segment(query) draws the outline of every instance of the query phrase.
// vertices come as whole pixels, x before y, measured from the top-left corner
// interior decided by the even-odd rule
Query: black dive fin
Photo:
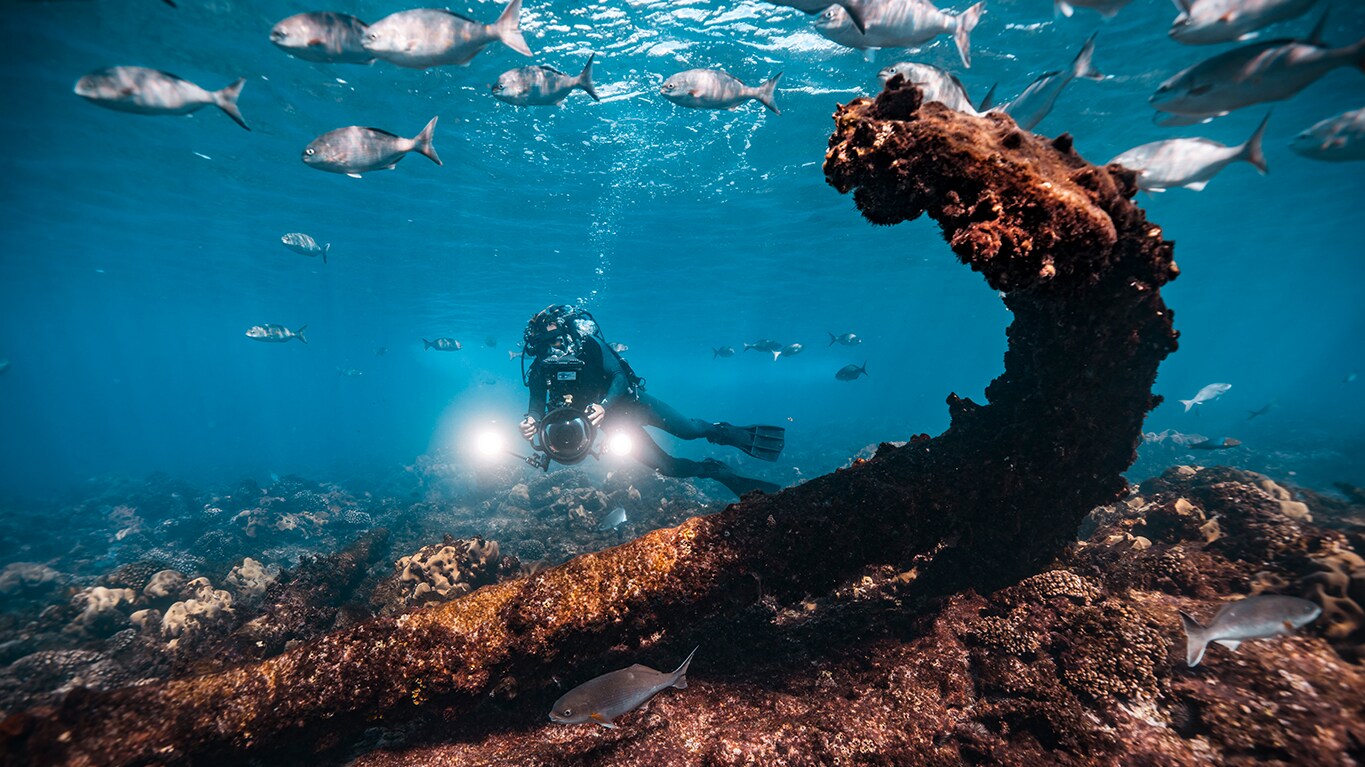
[[[712,442],[736,447],[751,456],[766,461],[777,461],[785,445],[785,428],[776,426],[759,425],[739,427],[726,423],[721,423],[716,425],[720,433],[707,439]]]

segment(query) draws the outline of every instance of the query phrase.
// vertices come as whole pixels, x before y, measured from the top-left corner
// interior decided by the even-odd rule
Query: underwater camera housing
[[[543,455],[541,468],[548,470],[549,461],[554,461],[564,465],[577,464],[593,453],[592,449],[597,430],[589,420],[583,410],[568,405],[551,411],[540,422],[533,447]]]

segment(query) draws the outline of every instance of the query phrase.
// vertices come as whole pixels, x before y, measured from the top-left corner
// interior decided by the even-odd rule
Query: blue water
[[[1166,76],[1223,48],[1182,46],[1165,38],[1174,10],[1166,0],[1136,0],[1108,24],[1091,11],[1055,20],[1048,3],[991,1],[973,37],[974,67],[965,73],[947,36],[913,54],[882,50],[873,63],[816,35],[809,16],[756,2],[527,2],[522,27],[538,61],[575,73],[593,50],[602,104],[575,92],[561,108],[515,108],[492,99],[486,84],[527,59],[495,44],[466,68],[325,65],[291,59],[267,40],[272,23],[309,5],[263,1],[181,0],[178,12],[154,0],[3,3],[0,198],[0,356],[12,362],[0,379],[0,494],[57,495],[98,474],[163,472],[208,484],[291,472],[333,480],[398,469],[428,450],[454,450],[475,426],[494,421],[509,431],[526,406],[517,363],[508,360],[528,316],[548,303],[583,303],[658,395],[698,418],[788,425],[788,454],[763,474],[786,484],[837,467],[866,444],[944,429],[948,392],[976,398],[1000,368],[1008,313],[979,277],[956,263],[931,221],[875,229],[823,181],[821,166],[835,104],[876,91],[878,68],[908,57],[956,70],[976,99],[994,82],[1008,99],[1045,70],[1064,68],[1089,34],[1099,30],[1094,65],[1111,78],[1073,83],[1039,133],[1073,133],[1080,153],[1099,163],[1136,144],[1186,134],[1239,144],[1267,111],[1256,106],[1196,128],[1157,128],[1146,98]],[[1266,140],[1267,178],[1243,163],[1226,169],[1202,194],[1179,190],[1139,199],[1175,246],[1183,276],[1166,290],[1182,346],[1162,367],[1156,390],[1169,398],[1146,427],[1242,438],[1246,448],[1211,459],[1280,465],[1314,481],[1365,481],[1365,381],[1342,382],[1365,365],[1365,248],[1361,247],[1362,165],[1317,163],[1289,152],[1289,139],[1317,120],[1365,105],[1365,74],[1341,68],[1274,110]],[[125,63],[165,69],[211,89],[248,77],[240,103],[250,134],[211,107],[189,117],[146,117],[101,110],[72,94],[73,83],[87,71]],[[317,172],[299,162],[300,151],[318,133],[356,123],[412,136],[435,114],[442,168],[417,155],[361,180]],[[782,71],[778,117],[752,103],[733,112],[687,111],[661,99],[657,86],[669,73],[719,65],[752,84]],[[804,354],[777,362],[755,351],[713,361],[711,347],[765,338],[806,344]],[[1325,39],[1342,46],[1365,36],[1365,3],[1336,2]],[[308,327],[309,344],[259,345],[242,334],[258,322]],[[277,238],[301,230],[333,245],[328,265],[285,251]],[[1215,381],[1234,384],[1227,396],[1187,416],[1176,401]],[[365,0],[335,7],[371,22],[405,5]],[[423,352],[422,337],[458,337],[461,353]],[[870,376],[849,384],[832,378],[842,365],[867,361]],[[454,9],[492,21],[502,4],[473,1]],[[828,347],[826,332],[861,334],[861,348]],[[1276,30],[1305,36],[1319,10]],[[1268,416],[1247,423],[1246,410],[1277,402]],[[686,455],[719,454],[707,445],[674,445]]]

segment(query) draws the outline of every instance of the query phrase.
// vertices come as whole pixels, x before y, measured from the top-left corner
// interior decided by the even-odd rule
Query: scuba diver
[[[735,447],[760,460],[776,461],[784,447],[785,429],[774,426],[739,426],[687,418],[667,404],[645,392],[644,382],[602,335],[600,328],[589,312],[566,305],[552,305],[533,316],[525,329],[522,357],[523,381],[530,389],[528,412],[520,426],[523,437],[533,443],[539,435],[546,443],[560,438],[551,436],[550,426],[558,426],[573,436],[565,442],[578,460],[588,452],[592,431],[566,422],[585,417],[592,427],[606,427],[617,433],[626,433],[633,439],[635,459],[666,476],[710,478],[719,482],[739,496],[756,489],[770,494],[780,489],[779,485],[738,475],[726,463],[712,459],[697,461],[667,455],[642,428],[648,424],[685,440],[704,438],[711,443]],[[528,370],[526,364],[527,357],[533,358]],[[568,414],[554,423],[560,413]]]

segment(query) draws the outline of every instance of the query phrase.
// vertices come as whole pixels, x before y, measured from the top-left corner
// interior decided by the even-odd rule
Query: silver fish
[[[815,23],[818,33],[836,43],[856,49],[905,48],[917,46],[943,34],[952,34],[964,66],[971,68],[970,32],[977,24],[984,8],[984,2],[978,2],[959,15],[942,12],[928,0],[873,0],[864,10],[865,32],[858,32],[844,8],[834,5],[827,7]]]
[[[254,340],[271,343],[284,343],[296,338],[306,345],[307,340],[303,333],[308,325],[303,325],[294,332],[284,326],[275,324],[265,324],[251,327],[244,335]]]
[[[494,23],[487,25],[444,9],[414,9],[391,14],[369,26],[364,38],[364,48],[377,57],[400,66],[418,69],[443,65],[465,66],[490,43],[499,41],[523,55],[532,56],[519,28],[521,0],[512,0]]]
[[[1097,11],[1106,19],[1112,18],[1132,0],[1054,0],[1054,13],[1070,18],[1072,16],[1076,7],[1088,8]]]
[[[157,70],[133,66],[120,66],[98,70],[80,78],[73,89],[75,93],[97,105],[113,110],[148,115],[183,115],[192,113],[207,105],[217,106],[242,127],[250,131],[239,110],[237,102],[246,78],[240,78],[230,85],[218,91],[208,91],[195,84],[171,74]]]
[[[667,100],[684,107],[702,109],[734,109],[749,99],[757,100],[774,113],[781,114],[774,100],[776,85],[782,76],[782,72],[757,87],[750,87],[731,75],[721,70],[693,69],[672,75],[661,85],[660,92]]]
[[[576,76],[569,76],[551,67],[542,65],[517,68],[503,72],[491,87],[493,96],[502,101],[520,106],[535,105],[556,105],[562,102],[574,88],[581,88],[595,101],[599,101],[592,78],[592,65],[596,54],[592,54],[581,73]]]
[[[617,507],[610,512],[598,525],[597,530],[602,531],[613,530],[626,522],[627,518],[626,510],[622,507]]]
[[[1200,664],[1209,643],[1216,642],[1235,652],[1242,641],[1288,635],[1294,630],[1314,621],[1323,612],[1316,603],[1299,598],[1277,595],[1259,595],[1224,604],[1207,627],[1182,611],[1180,615],[1187,638],[1187,663],[1191,668]]]
[[[435,349],[439,351],[458,351],[462,349],[462,344],[458,340],[443,337],[432,340],[423,339],[424,350]]]
[[[608,345],[612,350],[619,354],[629,351],[629,347],[625,344],[619,343],[612,343]]]
[[[304,233],[292,232],[282,236],[281,241],[284,246],[294,252],[311,257],[321,256],[323,263],[327,263],[327,256],[330,250],[330,243],[321,247],[314,238]]]
[[[639,664],[599,676],[574,688],[556,701],[549,715],[551,721],[562,724],[574,724],[593,721],[607,728],[615,728],[614,719],[641,706],[659,692],[670,687],[681,689],[687,689],[686,674],[696,650],[695,648],[673,673],[661,672]]]
[[[713,360],[717,358],[728,358],[734,356],[736,350],[731,346],[724,346],[717,348],[713,348]]]
[[[956,76],[947,71],[932,65],[915,62],[901,62],[884,68],[877,74],[883,85],[897,75],[901,75],[906,82],[913,83],[920,89],[924,102],[939,102],[954,110],[978,117],[985,109],[984,102],[980,111],[968,98],[965,87]]]
[[[301,158],[304,163],[320,170],[361,178],[363,172],[392,169],[407,153],[415,151],[426,156],[439,166],[443,164],[432,143],[438,117],[434,117],[415,138],[407,139],[379,129],[351,126],[330,131],[313,140],[304,150]]]
[[[1048,72],[1039,77],[1011,102],[998,108],[1013,117],[1021,129],[1031,131],[1051,112],[1064,89],[1076,78],[1102,80],[1104,76],[1092,66],[1092,60],[1096,35],[1092,35],[1074,60],[1070,70]]]
[[[1213,383],[1203,387],[1191,400],[1179,400],[1185,407],[1185,412],[1189,412],[1193,406],[1201,404],[1216,399],[1231,389],[1231,384],[1221,383]]]
[[[1307,12],[1318,0],[1174,0],[1180,12],[1168,32],[1170,37],[1184,44],[1213,44],[1248,39],[1255,31],[1272,24],[1298,17]]]
[[[866,369],[866,361],[862,366],[858,366],[851,364],[845,366],[835,373],[835,379],[842,381],[852,381],[856,380],[861,376],[868,375]]]
[[[836,343],[846,346],[856,346],[862,344],[862,339],[855,334],[851,333],[847,333],[836,336],[834,333],[827,333],[830,337],[830,347]]]
[[[780,351],[783,346],[781,343],[768,339],[763,339],[756,342],[744,344],[744,351],[755,350],[771,352]]]
[[[1179,138],[1150,143],[1129,150],[1109,161],[1140,172],[1136,181],[1140,189],[1155,192],[1177,187],[1201,191],[1213,177],[1229,164],[1238,161],[1249,162],[1263,174],[1268,171],[1262,148],[1262,142],[1269,116],[1267,116],[1249,139],[1242,145],[1231,147],[1203,138]]]
[[[1353,45],[1334,49],[1325,48],[1320,41],[1325,15],[1308,41],[1272,40],[1236,48],[1211,58],[1184,70],[1164,82],[1150,98],[1150,103],[1162,113],[1191,118],[1208,118],[1220,116],[1249,105],[1290,98],[1335,68],[1349,66],[1365,69],[1365,38]]]
[[[793,343],[781,348],[780,350],[773,350],[772,353],[775,361],[781,357],[788,357],[797,355],[804,349],[803,345],[798,343]]]
[[[857,31],[861,33],[865,31],[864,12],[872,0],[820,0],[767,0],[773,4],[793,8],[810,15],[819,14],[832,4],[842,7],[847,13],[851,22]]]
[[[275,24],[270,33],[271,42],[287,53],[298,58],[315,62],[368,64],[374,62],[374,56],[365,49],[363,43],[368,26],[358,18],[346,14],[331,12],[310,12],[297,14],[284,19]]]
[[[1318,160],[1336,162],[1365,160],[1365,108],[1344,113],[1317,123],[1296,136],[1291,145],[1293,151],[1303,156]]]

